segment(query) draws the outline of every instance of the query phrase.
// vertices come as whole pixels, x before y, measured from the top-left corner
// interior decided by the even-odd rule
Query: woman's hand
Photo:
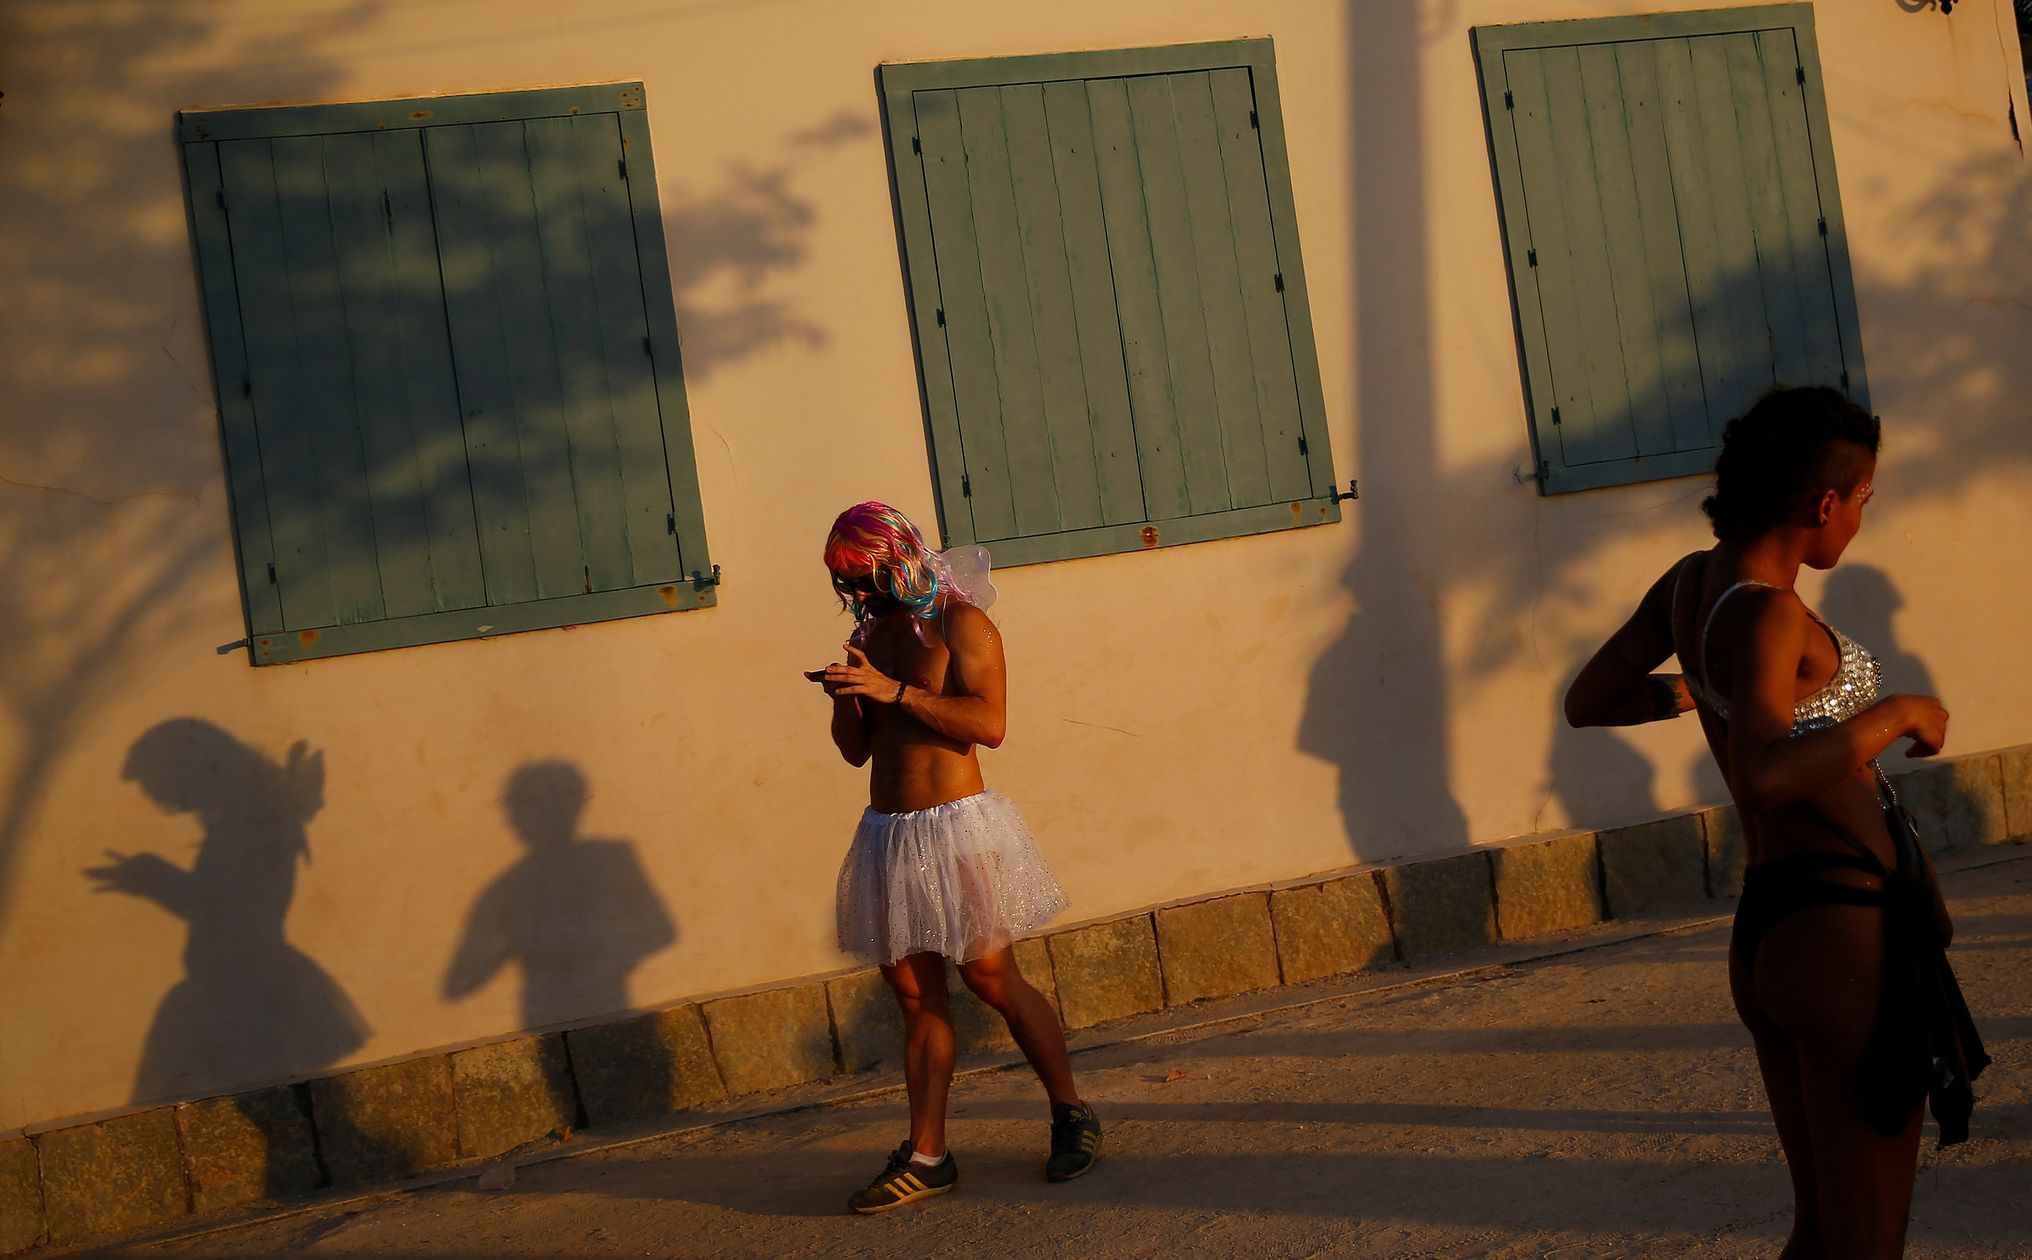
[[[847,664],[831,663],[824,669],[823,682],[828,693],[836,697],[860,697],[884,703],[895,703],[902,688],[898,681],[885,675],[871,665],[865,652],[850,641],[843,645],[848,658]]]
[[[1919,758],[1937,755],[1943,747],[1949,714],[1937,697],[1913,694],[1902,694],[1896,698],[1901,705],[1900,716],[1904,734],[1912,741],[1906,752],[1906,757]]]

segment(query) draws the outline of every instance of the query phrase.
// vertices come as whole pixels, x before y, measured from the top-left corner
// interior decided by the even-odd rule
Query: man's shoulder
[[[944,631],[949,639],[955,636],[977,636],[995,631],[994,623],[983,610],[972,604],[961,600],[953,600],[940,610],[940,618]]]

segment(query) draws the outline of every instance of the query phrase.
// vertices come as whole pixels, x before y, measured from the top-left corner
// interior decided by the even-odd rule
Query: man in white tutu
[[[838,926],[842,948],[879,966],[903,1010],[910,1133],[875,1180],[849,1200],[854,1212],[878,1213],[954,1188],[959,1169],[946,1144],[945,1115],[955,1052],[944,961],[951,958],[968,988],[1001,1015],[1047,1092],[1052,1114],[1048,1179],[1066,1181],[1089,1171],[1100,1150],[1101,1126],[1077,1093],[1056,1012],[1019,972],[1011,944],[1064,910],[1067,899],[1013,804],[985,787],[974,746],[999,747],[1005,728],[1006,665],[998,632],[981,607],[993,597],[983,553],[950,559],[925,547],[915,526],[894,508],[870,501],[839,515],[823,553],[836,590],[857,621],[843,662],[809,674],[832,698],[831,737],[851,766],[871,764],[869,801],[839,875]]]

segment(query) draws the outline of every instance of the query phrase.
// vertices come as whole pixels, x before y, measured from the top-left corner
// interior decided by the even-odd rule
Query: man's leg
[[[955,1056],[955,1046],[942,956],[920,952],[880,969],[897,996],[905,1024],[905,1071],[910,1113],[910,1138],[914,1151],[931,1157],[946,1151],[945,1116]]]
[[[958,967],[966,986],[1005,1020],[1013,1037],[1041,1081],[1053,1105],[1082,1106],[1074,1081],[1058,1016],[1047,999],[1022,977],[1011,947],[1007,947]]]

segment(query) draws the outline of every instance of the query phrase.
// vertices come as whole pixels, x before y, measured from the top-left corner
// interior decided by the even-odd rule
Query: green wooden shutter
[[[1836,386],[1868,402],[1809,6],[1788,6],[1479,28],[1475,32],[1542,491],[1552,493],[1709,471],[1726,423],[1774,384]]]
[[[254,657],[260,663],[634,615],[712,602],[654,188],[637,84],[611,88],[185,115],[184,145],[221,398]]]
[[[983,542],[1001,564],[1060,559],[1339,519],[1297,247],[1269,41],[882,67],[946,542]]]

